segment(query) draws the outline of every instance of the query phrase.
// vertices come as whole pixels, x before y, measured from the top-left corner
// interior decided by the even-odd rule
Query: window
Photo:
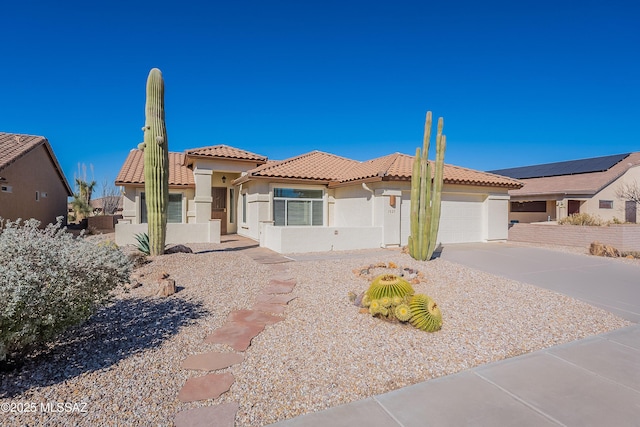
[[[182,193],[169,193],[169,202],[167,210],[167,223],[182,223]],[[145,193],[143,191],[140,196],[140,201],[141,205],[140,209],[141,213],[141,223],[148,223],[146,201]]]
[[[274,188],[274,209],[273,216],[275,226],[323,226],[323,190],[296,189],[288,188]]]
[[[546,212],[546,201],[517,202],[513,201],[515,202],[511,202],[511,212],[517,212],[522,213],[527,212],[531,213],[532,212]]]
[[[245,193],[243,194],[242,195],[242,222],[245,223],[247,222],[247,194]]]
[[[599,208],[602,209],[613,209],[613,200],[599,200]]]
[[[40,199],[40,194],[37,190],[35,193],[35,201],[39,201]]]
[[[4,192],[11,193],[12,191],[12,187],[8,185],[2,185],[1,187],[1,191]]]
[[[234,189],[230,187],[229,192],[230,209],[229,216],[229,222],[234,224],[235,220],[235,213],[236,209],[235,204],[235,196]]]

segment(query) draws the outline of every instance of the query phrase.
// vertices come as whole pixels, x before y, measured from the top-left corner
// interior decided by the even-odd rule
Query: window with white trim
[[[599,200],[599,208],[602,209],[613,209],[613,200]]]
[[[167,223],[183,223],[182,212],[182,193],[169,193],[169,201],[167,209]],[[147,213],[146,200],[145,194],[143,191],[140,195],[140,208],[141,218],[140,223],[148,223]]]
[[[279,226],[323,226],[323,190],[318,190],[287,188],[274,188],[273,213],[274,225]]]

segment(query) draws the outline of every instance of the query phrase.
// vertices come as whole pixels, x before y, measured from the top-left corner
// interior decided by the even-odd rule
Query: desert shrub
[[[131,263],[126,255],[112,246],[94,244],[81,238],[75,238],[64,229],[59,218],[58,222],[41,229],[37,220],[0,222],[0,361],[18,360],[34,348],[52,340],[62,332],[86,320],[102,305],[109,301],[111,292],[118,284],[127,281],[131,268]]]
[[[596,226],[608,225],[608,224],[597,215],[591,215],[587,213],[579,213],[577,214],[573,214],[559,220],[558,223],[564,225],[566,224],[571,225]]]

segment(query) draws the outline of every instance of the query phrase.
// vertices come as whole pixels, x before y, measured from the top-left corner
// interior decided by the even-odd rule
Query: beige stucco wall
[[[406,244],[409,233],[410,183],[380,182],[367,184],[366,188],[359,184],[325,190],[325,227],[274,227],[272,223],[272,201],[273,187],[324,188],[323,186],[298,186],[290,184],[269,184],[263,181],[251,181],[242,185],[242,193],[247,193],[247,223],[241,223],[239,234],[258,240],[262,244],[279,252],[299,252],[344,249],[350,244],[360,247],[400,246]],[[441,242],[506,240],[508,233],[508,207],[509,197],[506,189],[455,185],[446,185],[443,190],[443,213],[439,238]],[[242,199],[238,198],[238,217],[242,218]],[[348,243],[349,239],[355,239],[361,241]]]
[[[593,215],[597,215],[606,221],[613,221],[615,218],[621,221],[625,221],[625,201],[616,197],[616,192],[623,183],[640,183],[640,167],[636,166],[629,169],[619,178],[604,188],[592,197],[584,202],[581,206],[581,212],[585,212]],[[603,209],[599,207],[599,200],[609,200],[613,201],[613,209]]]
[[[6,179],[0,184],[11,187],[11,192],[0,192],[0,217],[14,220],[18,218],[26,219],[33,218],[38,220],[44,225],[55,222],[57,216],[63,216],[66,222],[68,196],[66,188],[55,168],[54,164],[48,154],[46,149],[43,145],[35,148],[12,164],[0,171],[0,176]],[[35,199],[38,192],[39,200]]]
[[[122,191],[123,197],[123,209],[122,214],[124,222],[128,222],[132,224],[139,224],[141,212],[140,207],[141,193],[144,193],[144,187],[138,186],[124,186]],[[192,188],[175,188],[173,187],[169,189],[170,194],[182,194],[182,213],[183,223],[195,223],[194,218],[194,213],[190,209],[193,205],[193,201],[195,194],[195,190]]]

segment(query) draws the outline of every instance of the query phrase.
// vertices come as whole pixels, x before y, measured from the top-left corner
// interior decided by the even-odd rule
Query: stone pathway
[[[258,296],[255,303],[251,309],[231,311],[224,325],[205,338],[204,343],[225,343],[238,353],[224,352],[211,352],[192,355],[182,362],[182,369],[211,372],[227,368],[240,363],[244,360],[244,354],[254,338],[263,331],[265,327],[283,320],[286,305],[296,297],[290,295],[297,282],[288,274],[286,264],[290,259],[264,248],[250,247],[243,252],[257,262],[271,267],[273,272],[269,282]],[[174,418],[175,427],[194,427],[215,425],[221,427],[234,427],[235,418],[239,405],[234,402],[180,411]],[[188,379],[178,394],[178,399],[185,402],[214,399],[229,390],[234,381],[233,373],[209,373]]]

